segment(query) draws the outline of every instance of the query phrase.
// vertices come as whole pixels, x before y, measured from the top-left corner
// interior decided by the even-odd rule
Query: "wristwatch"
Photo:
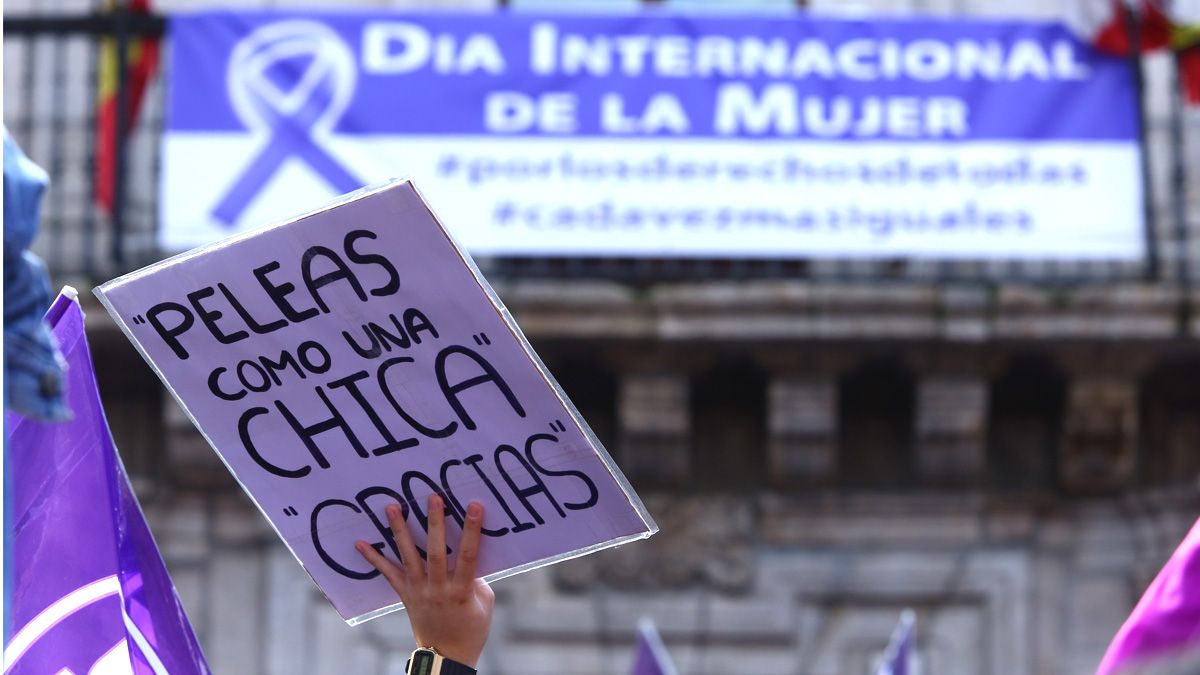
[[[406,675],[477,675],[476,669],[444,657],[432,647],[419,647],[411,653],[406,666]]]

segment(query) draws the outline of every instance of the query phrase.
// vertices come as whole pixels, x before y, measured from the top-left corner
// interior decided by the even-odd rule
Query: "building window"
[[[892,359],[867,362],[841,379],[839,389],[839,433],[838,461],[840,480],[846,488],[894,488],[910,484],[912,480],[915,400],[914,376],[903,365]]]
[[[1200,472],[1200,365],[1200,357],[1166,361],[1153,368],[1141,382],[1141,475],[1146,483],[1174,485],[1195,483]]]
[[[749,362],[729,361],[709,370],[693,380],[691,399],[693,427],[693,446],[692,477],[694,486],[717,491],[733,491],[759,488],[765,483],[766,411],[766,374]]]
[[[1022,491],[1050,489],[1055,485],[1066,395],[1066,379],[1050,359],[1039,355],[1023,355],[1013,359],[1006,370],[991,383],[988,442],[988,483],[991,488],[1000,491]]]
[[[616,378],[612,371],[601,367],[593,359],[571,358],[548,364],[548,368],[600,441],[611,453],[615,453],[616,433]]]

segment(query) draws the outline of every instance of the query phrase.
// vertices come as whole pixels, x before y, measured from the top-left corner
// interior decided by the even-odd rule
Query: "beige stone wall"
[[[654,617],[683,673],[747,672],[846,675],[868,673],[901,609],[917,609],[922,675],[1081,675],[1093,671],[1113,633],[1200,510],[1196,466],[1172,468],[1151,481],[1140,469],[1157,449],[1142,439],[1147,379],[1165,363],[1197,367],[1200,348],[1167,328],[1172,302],[1131,289],[1079,295],[1042,305],[1035,290],[1005,296],[957,318],[938,308],[949,289],[879,290],[768,282],[667,285],[633,295],[606,285],[573,284],[549,294],[539,283],[500,284],[500,292],[552,368],[586,358],[612,377],[609,402],[590,400],[602,436],[645,498],[663,531],[650,540],[498,582],[497,623],[483,663],[486,673],[617,673],[628,667],[636,618]],[[161,547],[216,672],[306,673],[399,672],[411,640],[403,617],[389,616],[355,629],[344,626],[183,418],[166,402],[162,446],[124,445]],[[998,484],[993,467],[1007,447],[988,432],[997,416],[992,397],[1014,354],[1043,351],[1064,377],[1060,421],[1042,483]],[[904,443],[911,451],[884,489],[863,487],[845,456],[843,424],[864,419],[841,395],[860,365],[883,354],[911,370],[911,438],[888,437],[864,450],[886,455]],[[761,421],[757,444],[737,438],[719,447],[736,460],[724,483],[705,478],[698,434],[704,426],[700,388],[722,384],[704,374],[730,358],[761,371],[761,395],[744,403],[766,409],[722,412],[735,425],[743,412]],[[106,318],[92,310],[93,341],[133,368]],[[142,423],[131,413],[113,424],[119,440],[138,437]],[[155,386],[147,373],[125,382],[124,391]],[[979,323],[970,330],[946,332],[944,326],[961,320]],[[561,371],[568,392],[580,385],[569,367]],[[105,399],[115,411],[134,404],[120,397]]]
[[[640,616],[653,616],[683,673],[757,672],[832,675],[866,673],[903,607],[917,609],[923,674],[1085,674],[1093,671],[1107,643],[1145,585],[1190,525],[1198,505],[1194,494],[1090,501],[1054,507],[1006,506],[972,495],[851,496],[818,498],[800,492],[766,492],[750,497],[669,497],[648,493],[648,505],[664,529],[652,540],[498,582],[495,628],[483,661],[484,672],[535,675],[621,673],[630,663],[634,624]],[[226,490],[195,492],[183,488],[147,501],[147,514],[215,673],[321,674],[343,672],[398,673],[412,642],[403,616],[388,616],[357,628],[346,627],[241,494]]]

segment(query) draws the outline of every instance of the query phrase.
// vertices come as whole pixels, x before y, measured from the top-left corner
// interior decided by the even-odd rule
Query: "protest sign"
[[[382,510],[398,502],[423,547],[427,496],[436,491],[446,503],[452,562],[467,503],[478,499],[486,509],[479,569],[490,580],[650,535],[658,529],[628,483],[533,352],[504,306],[408,181],[401,181],[351,194],[329,208],[178,256],[101,285],[96,294],[164,382],[310,575],[349,623],[358,623],[398,608],[393,590],[353,549],[358,538],[399,559]]]
[[[203,12],[172,17],[160,240],[168,250],[199,245],[292,212],[300,199],[320,200],[400,172],[417,180],[465,247],[475,255],[583,257],[854,258],[1136,260],[1144,255],[1139,118],[1134,73],[1127,59],[1101,53],[1060,25],[1044,22],[912,17],[847,20],[806,15],[772,16],[677,15],[659,11],[625,15],[488,13],[470,14],[255,10]]]

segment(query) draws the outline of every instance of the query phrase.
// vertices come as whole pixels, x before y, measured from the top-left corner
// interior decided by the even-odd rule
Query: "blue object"
[[[65,402],[63,380],[64,361],[42,318],[52,299],[49,277],[42,262],[28,250],[36,234],[40,217],[40,201],[48,182],[46,172],[27,157],[5,129],[4,134],[4,336],[5,406],[33,419],[44,421],[64,421],[70,419],[70,411]]]

